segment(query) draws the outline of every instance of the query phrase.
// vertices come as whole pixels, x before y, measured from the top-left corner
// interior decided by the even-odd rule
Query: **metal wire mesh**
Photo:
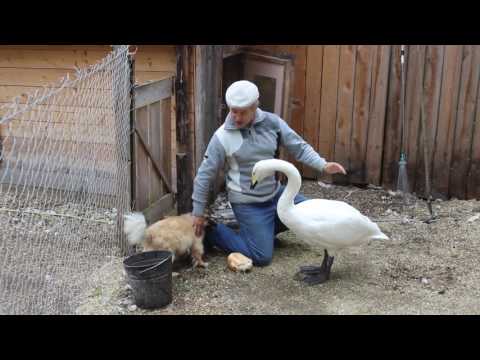
[[[0,237],[0,314],[73,314],[78,299],[93,272],[123,250],[122,231],[120,217],[129,207],[129,151],[130,71],[128,57],[128,46],[119,46],[100,62],[92,66],[77,70],[74,76],[67,76],[23,98],[16,98],[9,104],[0,108]]]

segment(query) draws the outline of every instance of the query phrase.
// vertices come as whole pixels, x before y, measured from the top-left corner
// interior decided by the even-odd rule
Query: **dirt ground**
[[[92,287],[85,295],[81,305],[76,310],[76,314],[133,314],[137,315],[190,314],[480,314],[480,268],[478,264],[480,253],[480,203],[476,201],[435,201],[434,208],[439,220],[429,224],[422,222],[429,217],[424,200],[416,199],[402,210],[402,201],[397,194],[374,188],[365,189],[337,186],[324,187],[313,181],[305,181],[301,192],[312,198],[328,198],[346,201],[374,220],[392,240],[385,242],[373,242],[366,246],[344,250],[335,257],[330,281],[320,285],[308,286],[293,279],[300,265],[321,264],[324,251],[304,244],[289,231],[280,235],[281,245],[275,249],[273,264],[263,268],[255,267],[248,273],[233,273],[226,268],[226,255],[220,252],[208,254],[206,258],[210,265],[206,270],[181,267],[173,280],[173,302],[165,308],[153,311],[138,309],[133,303],[133,295],[126,282],[121,258],[114,258],[91,277]]]
[[[28,192],[19,195],[14,192],[0,191],[0,267],[0,314],[71,314],[78,305],[77,297],[83,293],[85,288],[89,288],[88,280],[93,270],[99,268],[108,261],[121,253],[118,247],[116,224],[117,212],[115,208],[106,208],[88,207],[65,198],[60,199],[51,195],[27,198]]]

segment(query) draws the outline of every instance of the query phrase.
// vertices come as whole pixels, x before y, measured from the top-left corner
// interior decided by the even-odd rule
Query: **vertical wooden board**
[[[192,61],[190,53],[191,46],[181,46],[181,57],[178,63],[179,68],[176,73],[179,74],[183,71],[183,84],[181,84],[185,92],[182,99],[182,93],[177,90],[172,108],[175,109],[175,121],[176,137],[171,140],[176,139],[174,152],[176,167],[176,172],[174,178],[177,210],[179,214],[191,212],[192,208],[192,203],[191,198],[194,175],[193,163],[192,159],[193,153],[192,149],[194,145],[191,137],[192,117],[193,91],[193,83],[191,65]]]
[[[406,74],[405,115],[405,129],[406,133],[405,140],[405,148],[407,159],[407,171],[410,188],[409,190],[413,192],[415,188],[418,155],[421,149],[419,146],[419,135],[421,103],[421,97],[423,82],[425,59],[425,46],[421,45],[410,45],[407,49],[408,73]]]
[[[319,151],[318,143],[321,100],[322,77],[323,61],[323,46],[319,45],[309,45],[307,49],[306,76],[306,102],[304,129],[304,139],[317,151]],[[303,173],[303,176],[309,178],[316,178],[318,175],[316,171],[305,165]]]
[[[192,170],[192,178],[196,175],[197,170],[196,149],[197,148],[196,141],[195,133],[196,125],[196,118],[195,114],[196,104],[195,92],[196,82],[196,51],[195,46],[189,46],[188,51],[188,57],[189,69],[187,81],[187,93],[189,94],[187,107],[188,109],[188,116],[189,122],[188,126],[189,130],[189,140],[190,146],[189,150],[191,154]]]
[[[465,45],[462,63],[460,86],[460,91],[458,103],[457,117],[454,139],[450,178],[449,194],[460,199],[465,199],[467,190],[467,175],[470,159],[470,154],[472,142],[472,134],[474,129],[475,111],[480,71],[480,47],[472,45]]]
[[[335,136],[336,132],[338,96],[338,87],[340,59],[340,46],[326,46],[324,52],[323,71],[322,81],[321,104],[319,132],[319,154],[328,161],[332,161],[334,157]],[[332,177],[329,175],[324,175],[330,182]]]
[[[368,132],[368,124],[370,97],[372,61],[375,55],[376,50],[376,46],[370,46],[358,45],[357,49],[355,75],[353,115],[352,122],[351,152],[350,155],[350,182],[355,183],[362,184],[366,182],[366,171],[365,167],[366,147]]]
[[[386,122],[384,149],[382,172],[382,185],[387,188],[396,188],[396,182],[398,170],[398,163],[400,151],[400,136],[401,132],[400,109],[401,76],[400,59],[400,46],[396,45],[392,47],[390,61],[390,66],[389,85],[387,105]]]
[[[223,61],[221,47],[217,45],[196,45],[196,65],[195,96],[196,100],[195,109],[195,114],[196,118],[195,125],[196,147],[196,155],[197,167],[199,167],[209,142],[214,133],[218,128],[220,120],[220,104],[222,65]]]
[[[381,45],[377,52],[373,70],[371,102],[370,108],[369,129],[366,158],[367,178],[367,182],[371,184],[380,185],[381,179],[381,168],[384,137],[384,132],[388,84],[389,66],[390,62],[391,46],[387,45]]]
[[[177,125],[176,114],[177,108],[176,101],[176,97],[172,96],[170,99],[170,108],[169,106],[171,133],[170,139],[171,143],[170,150],[170,160],[172,165],[171,176],[171,182],[172,190],[176,195],[178,191],[177,186],[177,163],[176,159],[177,149]]]
[[[428,165],[431,178],[433,162],[432,157],[436,134],[438,119],[438,114],[440,102],[440,94],[442,79],[442,73],[444,58],[444,46],[427,46],[426,51],[423,86],[425,106],[426,121],[426,136],[429,158],[429,163]],[[420,195],[425,193],[425,162],[423,148],[424,144],[423,137],[423,129],[421,129],[419,145],[420,149],[417,160],[416,183],[415,192]]]
[[[294,75],[292,99],[291,98],[293,106],[292,110],[290,127],[301,136],[304,137],[303,129],[305,113],[306,68],[306,64],[307,46],[303,45],[292,45],[287,47],[287,51],[294,56]],[[289,159],[303,175],[303,167],[301,163],[296,161],[293,156],[289,155]]]
[[[480,200],[480,89],[477,93],[476,103],[475,120],[474,130],[472,138],[471,159],[468,173],[467,178],[467,197],[470,199],[475,199]],[[480,66],[477,62],[476,67]]]
[[[148,185],[147,199],[149,207],[154,201],[152,195],[152,190],[150,178],[155,177],[155,171],[153,168],[151,157],[147,154],[147,169],[146,173]],[[150,131],[152,121],[151,116],[151,106],[150,103],[147,107],[147,121],[145,124],[144,132],[141,134],[145,134],[144,137],[146,141],[147,146],[151,149],[152,148],[151,129]]]
[[[195,162],[194,166],[196,170],[200,167],[205,149],[207,145],[203,136],[204,120],[202,118],[206,101],[204,92],[200,90],[204,88],[205,76],[203,69],[206,66],[202,63],[205,62],[205,58],[204,54],[205,50],[203,46],[199,45],[195,45],[195,65],[194,69],[195,79],[194,95],[195,101],[195,124],[194,130],[195,146],[195,150],[194,154]]]
[[[136,142],[135,140],[136,147],[135,152],[137,156],[136,161],[136,170],[135,174],[136,178],[136,209],[140,211],[148,207],[148,191],[149,187],[148,168],[149,170],[148,156],[136,134]],[[147,134],[148,116],[148,111],[147,107],[137,109],[136,114],[136,129],[146,138]]]
[[[151,152],[156,161],[161,164],[162,148],[165,136],[162,128],[162,124],[161,101],[153,103],[149,105],[149,132],[150,138],[149,140]],[[151,191],[149,195],[149,204],[151,204],[158,200],[164,193],[163,188],[163,182],[160,175],[157,174],[150,161],[151,169],[151,175],[149,178],[149,187]]]
[[[161,109],[162,113],[162,133],[163,145],[161,151],[161,162],[168,181],[172,185],[172,136],[171,113],[171,99],[167,98],[162,101]]]
[[[443,195],[448,195],[449,181],[449,174],[452,151],[458,100],[460,80],[460,69],[463,46],[453,45],[447,45],[445,51],[445,61],[443,69],[443,76],[439,114],[438,123],[438,128],[436,140],[435,149],[433,156],[434,165],[432,183],[433,190]]]
[[[154,169],[151,157],[147,153],[147,158],[148,166],[147,170],[148,188],[148,202],[149,206],[153,204],[154,200],[152,193],[152,183],[150,179],[156,177],[156,173]],[[146,136],[145,138],[150,149],[152,149],[152,138],[151,129],[153,120],[151,116],[151,110],[152,106],[150,103],[147,107],[148,121],[146,124],[145,134]]]
[[[355,81],[356,45],[344,45],[340,47],[340,53],[338,79],[338,115],[336,121],[335,141],[334,150],[334,160],[344,166],[348,173],[350,169],[350,159],[351,131],[353,112],[353,96]],[[328,106],[334,107],[332,103],[326,99],[329,102],[323,102],[322,110]],[[321,125],[323,125],[322,120],[328,118],[322,111],[321,118]],[[332,92],[337,85],[334,80],[330,90]],[[326,78],[328,78],[328,69],[325,69],[326,73]],[[331,114],[330,117],[333,117],[333,109],[330,109]],[[333,72],[329,75],[334,76]],[[337,111],[337,105],[334,110]]]

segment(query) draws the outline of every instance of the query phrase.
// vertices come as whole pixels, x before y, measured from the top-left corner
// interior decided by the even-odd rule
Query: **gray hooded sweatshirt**
[[[251,181],[251,174],[254,166],[259,160],[274,159],[278,144],[282,146],[299,161],[321,172],[327,161],[322,157],[293,130],[289,126],[285,121],[275,114],[257,109],[254,121],[250,127],[242,129],[236,128],[232,116],[228,114],[223,125],[216,130],[207,147],[206,153],[195,178],[192,198],[193,202],[193,208],[192,215],[197,216],[203,216],[212,182],[218,175],[219,170],[225,167],[226,183],[229,201],[233,203],[256,203],[268,201],[275,196],[280,186],[279,182],[272,176],[261,181],[254,189],[250,189]]]

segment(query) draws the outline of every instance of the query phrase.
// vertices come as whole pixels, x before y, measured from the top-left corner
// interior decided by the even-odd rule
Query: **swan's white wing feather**
[[[320,199],[312,199],[298,204],[291,209],[285,219],[285,224],[302,239],[310,243],[316,243],[325,247],[336,248],[342,248],[348,246],[360,245],[367,242],[371,236],[381,233],[377,225],[364,216],[356,209],[344,202],[332,200]]]

